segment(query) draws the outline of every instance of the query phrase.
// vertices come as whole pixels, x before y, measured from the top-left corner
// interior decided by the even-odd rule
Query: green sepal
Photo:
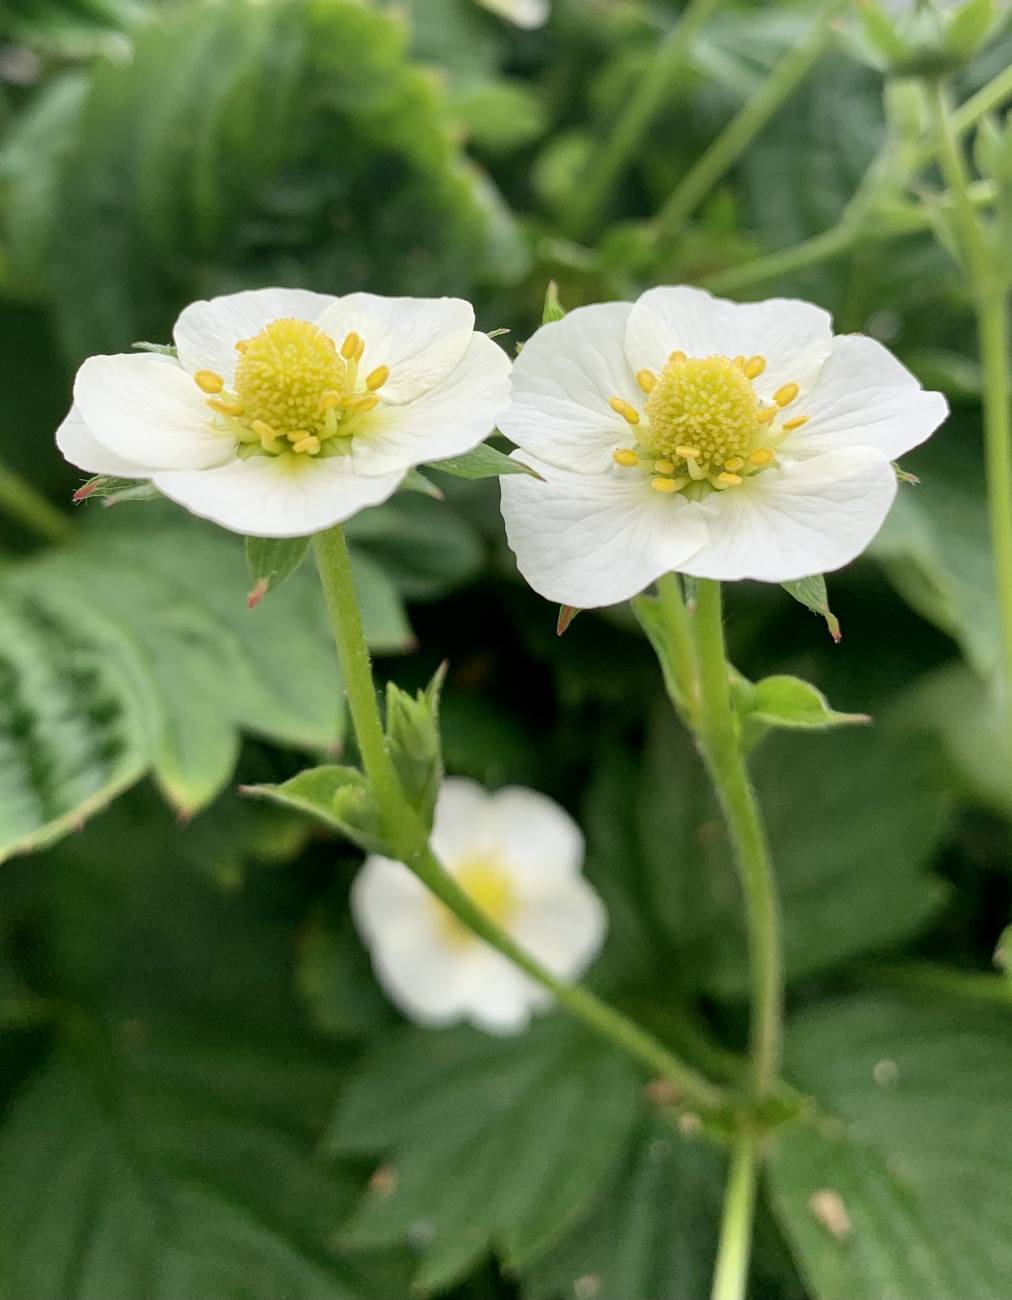
[[[562,306],[559,297],[557,284],[553,279],[547,286],[542,315],[542,324],[547,324],[561,320],[567,313]]]
[[[410,469],[405,476],[398,489],[398,493],[410,492],[433,498],[440,501],[444,499],[444,494],[441,489],[418,470]]]
[[[821,575],[815,575],[806,578],[782,583],[783,589],[801,604],[824,619],[832,639],[838,644],[843,637],[839,621],[830,609],[825,578]]]
[[[326,765],[305,770],[282,784],[265,784],[240,787],[242,793],[267,800],[311,815],[338,831],[365,851],[385,853],[390,850],[383,835],[380,816],[366,777],[355,768],[337,765]]]
[[[254,608],[266,594],[274,590],[300,567],[308,551],[311,540],[309,536],[292,538],[271,538],[249,537],[245,539],[246,560],[254,585],[248,596],[248,606]]]
[[[447,668],[445,661],[436,672],[427,687],[413,696],[392,682],[388,683],[386,695],[386,732],[388,747],[406,799],[418,814],[427,828],[431,828],[436,798],[443,778],[442,748],[439,727],[439,700]]]
[[[105,475],[97,475],[86,481],[73,495],[73,502],[79,503],[92,498],[102,499],[108,507],[126,501],[149,501],[161,499],[161,494],[148,480],[138,480]]]
[[[754,741],[771,728],[823,731],[838,726],[870,724],[871,718],[865,714],[839,712],[833,709],[824,695],[815,687],[799,678],[787,675],[769,676],[754,684],[748,683],[745,690],[744,679],[736,675],[738,686],[732,690],[735,706],[746,730],[746,740]]]
[[[685,717],[686,701],[678,679],[677,665],[671,652],[671,644],[661,603],[655,596],[640,595],[632,599],[631,604],[634,613],[653,649],[660,665],[667,693],[681,716]]]
[[[453,476],[471,480],[515,474],[525,474],[541,480],[542,476],[519,460],[515,460],[485,442],[463,455],[429,463],[427,467]]]
[[[131,346],[136,350],[178,359],[178,349],[173,345],[153,343],[144,341],[135,341]]]

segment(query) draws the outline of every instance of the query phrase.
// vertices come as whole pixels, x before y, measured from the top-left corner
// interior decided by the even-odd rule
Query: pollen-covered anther
[[[217,413],[222,415],[236,418],[242,416],[245,412],[245,407],[241,402],[217,398],[209,398],[206,405]]]
[[[257,434],[264,449],[269,450],[273,449],[277,441],[278,435],[274,429],[267,422],[257,419],[252,422],[252,426],[253,432]]]
[[[745,463],[744,458],[740,456],[734,456],[724,462],[724,470],[735,473],[743,468]]]
[[[356,331],[350,331],[346,336],[342,344],[340,351],[341,357],[348,361],[356,360],[360,343],[364,342]]]
[[[381,365],[372,371],[367,377],[365,383],[367,388],[370,392],[374,392],[382,387],[388,380],[390,373],[389,367],[385,365]]]
[[[778,408],[774,406],[761,410],[757,418],[760,424],[766,424],[770,423],[776,418],[779,413]]]
[[[347,410],[351,413],[361,414],[366,413],[374,409],[378,406],[380,399],[375,394],[359,395],[345,404]]]
[[[327,390],[319,397],[318,407],[323,414],[342,403],[342,394],[335,390]]]
[[[206,369],[195,372],[193,376],[194,381],[203,392],[213,395],[221,393],[224,387],[224,378],[215,372]]]
[[[638,454],[635,450],[627,448],[622,448],[613,452],[613,461],[620,466],[627,468],[631,468],[636,466],[641,462]]]
[[[621,416],[629,425],[638,425],[640,422],[640,414],[630,403],[619,397],[615,396],[608,399],[610,408]]]
[[[653,467],[655,472],[664,475],[673,475],[675,471],[675,464],[670,460],[663,458],[655,461]]]
[[[686,445],[679,445],[675,447],[675,454],[679,457],[687,460],[698,459],[702,453],[698,448]]]
[[[798,416],[784,423],[781,427],[784,432],[790,432],[800,428],[807,423],[810,417],[806,416]]]
[[[751,465],[757,468],[761,468],[770,464],[774,460],[775,453],[771,448],[765,447],[760,447],[751,452],[748,459]]]
[[[668,360],[670,364],[678,365],[688,360],[687,355],[684,351],[676,349],[669,354]]]
[[[317,454],[320,450],[321,445],[319,440],[315,435],[307,434],[293,443],[292,450],[296,453],[305,453],[311,455]]]
[[[679,484],[675,479],[667,477],[655,477],[651,479],[651,487],[656,491],[664,493],[673,493],[679,490]]]
[[[641,390],[645,393],[650,393],[656,385],[657,381],[656,375],[650,369],[641,369],[636,374],[636,381]]]
[[[762,375],[766,368],[767,364],[766,359],[758,354],[749,358],[743,365],[743,371],[747,378],[754,379]]]
[[[743,477],[733,472],[724,471],[716,476],[717,483],[724,487],[739,486],[743,483]]]
[[[773,395],[773,400],[779,407],[784,408],[794,401],[800,391],[798,383],[791,382],[780,386]]]

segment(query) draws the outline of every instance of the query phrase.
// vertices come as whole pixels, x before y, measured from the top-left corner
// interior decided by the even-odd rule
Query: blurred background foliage
[[[784,898],[790,995],[789,1076],[821,1109],[777,1138],[759,1224],[753,1296],[786,1300],[1007,1300],[1012,1257],[1008,1187],[1009,986],[991,958],[1010,913],[1012,801],[987,683],[997,648],[981,472],[979,380],[964,282],[923,221],[861,235],[834,257],[751,282],[738,268],[835,228],[888,136],[881,75],[861,62],[847,16],[795,93],[672,238],[659,238],[652,220],[687,170],[783,55],[808,38],[819,5],[725,3],[700,30],[611,196],[589,213],[581,199],[587,159],[647,74],[679,13],[662,0],[555,0],[545,28],[521,32],[469,0],[161,0],[8,0],[0,25],[0,459],[63,509],[80,481],[52,444],[83,356],[165,338],[189,299],[267,284],[474,298],[482,328],[534,329],[550,277],[569,306],[687,279],[750,295],[802,294],[833,310],[838,330],[874,333],[951,400],[952,420],[905,468],[915,473],[870,555],[829,583],[843,642],[780,590],[743,583],[728,594],[731,653],[745,673],[798,672],[875,725],[846,735],[776,737],[754,757]],[[14,855],[0,874],[0,1296],[23,1300],[454,1296],[462,1300],[694,1300],[707,1294],[725,1157],[709,1138],[675,1124],[627,1065],[555,1014],[515,1041],[405,1027],[379,994],[347,913],[355,850],[288,814],[240,799],[237,783],[281,779],[346,743],[338,679],[308,567],[250,612],[241,543],[158,503],[66,509],[51,545],[0,516],[0,855]],[[734,1078],[745,1036],[744,943],[727,843],[697,759],[669,710],[652,655],[625,609],[582,615],[559,641],[553,611],[520,583],[502,537],[495,484],[439,477],[444,503],[405,493],[351,525],[368,633],[384,672],[410,688],[450,659],[443,717],[449,771],[543,789],[579,815],[588,837],[588,872],[610,908],[610,937],[590,981],[716,1077]],[[968,95],[1009,64],[1012,39],[1000,32],[960,81]],[[846,1223],[825,1210],[827,1188],[844,1204]]]

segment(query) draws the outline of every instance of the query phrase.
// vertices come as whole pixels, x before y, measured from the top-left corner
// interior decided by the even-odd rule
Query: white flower
[[[362,508],[386,500],[413,466],[466,452],[486,438],[508,398],[509,361],[504,352],[483,334],[475,333],[473,307],[459,299],[384,298],[361,292],[338,298],[305,290],[276,288],[241,292],[189,305],[173,329],[178,358],[146,353],[91,357],[80,367],[74,387],[74,406],[56,436],[67,460],[88,472],[147,479],[175,502],[238,533],[271,537],[303,536],[345,520]]]
[[[482,7],[523,29],[535,29],[545,24],[549,15],[549,0],[477,0]]]
[[[435,853],[472,899],[513,939],[559,978],[576,978],[600,950],[606,927],[606,914],[600,900],[581,874],[584,844],[581,832],[569,815],[545,795],[515,786],[490,795],[472,781],[452,777],[444,782],[438,797],[431,843]],[[421,1023],[441,1025],[465,1019],[492,1033],[515,1033],[526,1027],[532,1011],[550,1004],[550,995],[509,961],[472,934],[399,862],[376,855],[369,857],[355,881],[351,901],[356,925],[371,951],[374,970],[389,995],[405,1014]]]
[[[526,581],[547,599],[581,607],[603,606],[632,597],[668,570],[712,579],[782,582],[840,568],[866,548],[888,513],[897,485],[891,461],[928,437],[948,413],[943,396],[926,390],[878,341],[859,335],[832,336],[829,314],[803,301],[780,299],[739,305],[690,287],[661,287],[644,293],[635,304],[613,303],[580,308],[534,333],[513,367],[513,402],[498,424],[521,450],[513,454],[542,474],[545,484],[519,474],[501,480],[503,514],[510,543]]]

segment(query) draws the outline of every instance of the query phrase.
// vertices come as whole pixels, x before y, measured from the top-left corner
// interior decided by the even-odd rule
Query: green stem
[[[783,1037],[783,981],[780,948],[780,920],[771,860],[757,803],[749,780],[732,705],[722,622],[720,583],[703,579],[698,584],[694,626],[701,698],[700,739],[704,756],[725,815],[733,843],[742,886],[749,939],[752,994],[752,1017],[750,1043],[751,1080],[754,1099],[760,1100],[771,1093],[778,1077]]]
[[[716,7],[719,0],[688,0],[679,20],[660,45],[653,62],[643,74],[600,148],[589,160],[574,194],[569,214],[569,233],[576,239],[585,238],[609,196],[629,158],[636,150],[644,134],[660,109],[672,95],[672,83],[683,66],[691,43],[700,27]]]
[[[660,246],[667,249],[676,242],[692,212],[801,82],[824,52],[832,36],[832,21],[843,5],[836,0],[823,13],[801,41],[791,48],[774,68],[755,94],[749,99],[683,177],[658,214],[654,222]]]
[[[37,535],[49,541],[57,542],[65,539],[71,531],[71,524],[68,518],[30,485],[12,470],[0,465],[0,507],[33,530]]]
[[[953,218],[974,302],[984,382],[983,410],[987,491],[997,601],[1001,630],[1004,697],[1007,727],[1008,760],[1012,761],[1012,431],[1010,419],[1008,290],[1003,268],[994,265],[984,229],[975,210],[969,178],[945,86],[938,81],[929,87],[938,130],[942,171],[953,200]]]
[[[741,1131],[732,1146],[731,1163],[725,1197],[711,1300],[745,1300],[754,1213],[757,1178],[758,1146],[756,1135],[749,1131]]]
[[[343,528],[337,526],[315,536],[316,555],[361,756],[392,850],[466,927],[551,992],[557,1001],[599,1035],[669,1081],[684,1101],[708,1113],[721,1110],[725,1094],[666,1049],[659,1041],[582,987],[560,981],[521,948],[479,908],[429,849],[427,831],[406,801],[385,738]]]
[[[699,721],[699,697],[698,676],[692,628],[682,591],[680,578],[675,574],[666,574],[658,580],[657,587],[659,602],[664,615],[667,640],[682,706],[687,714],[686,721],[695,731]]]

